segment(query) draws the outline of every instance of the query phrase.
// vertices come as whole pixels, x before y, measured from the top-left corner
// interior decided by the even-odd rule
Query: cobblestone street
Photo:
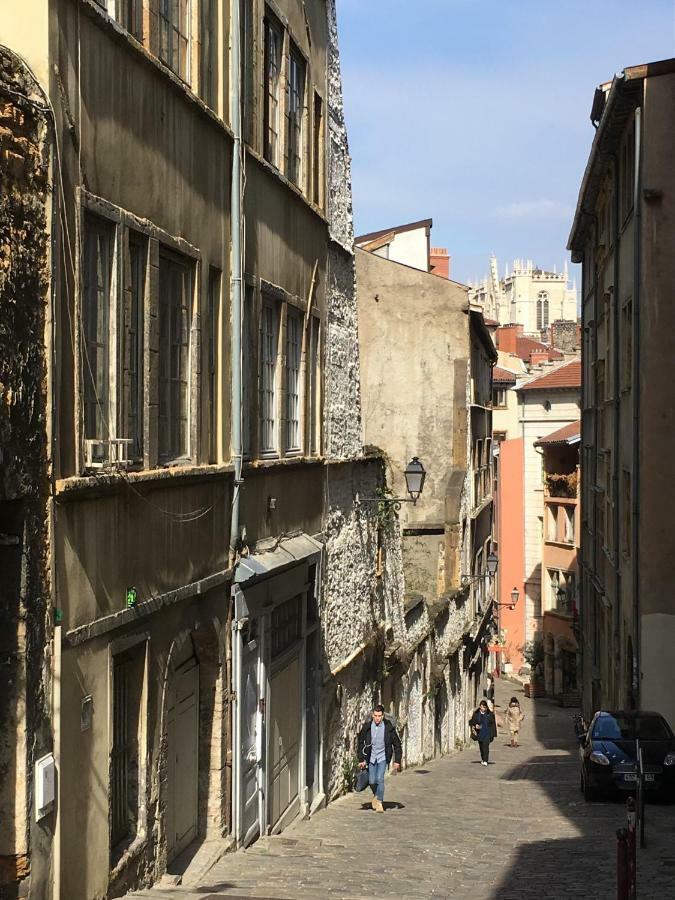
[[[477,747],[388,778],[384,816],[370,810],[367,795],[352,794],[337,801],[309,821],[299,822],[277,837],[263,839],[248,850],[226,855],[212,868],[200,887],[157,889],[131,896],[148,900],[212,900],[230,897],[292,900],[296,898],[457,898],[515,900],[592,896],[596,900],[615,898],[615,830],[624,823],[623,802],[585,803],[580,793],[576,745],[569,713],[546,700],[528,701],[514,684],[500,682],[497,695],[498,715],[512,692],[519,696],[526,715],[519,749],[510,749],[503,729],[493,744],[489,768],[480,767]],[[639,856],[639,900],[675,897],[675,808],[665,805],[647,805],[647,849]]]

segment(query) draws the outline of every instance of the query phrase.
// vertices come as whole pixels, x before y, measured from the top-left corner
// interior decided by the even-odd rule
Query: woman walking
[[[486,700],[481,700],[478,709],[475,710],[469,722],[472,736],[479,743],[481,758],[481,764],[487,767],[489,760],[489,750],[490,744],[497,735],[496,723],[494,713],[490,711]]]
[[[510,747],[519,747],[518,739],[520,723],[524,720],[524,714],[521,709],[518,699],[515,696],[510,699],[509,704],[504,716],[506,725],[508,726],[511,740]]]

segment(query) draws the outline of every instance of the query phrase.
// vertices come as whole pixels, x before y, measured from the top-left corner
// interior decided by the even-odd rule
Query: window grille
[[[278,165],[279,111],[279,97],[281,58],[283,40],[281,31],[268,17],[265,21],[265,51],[264,62],[265,84],[264,151],[265,158],[274,165]]]
[[[191,13],[191,0],[158,0],[159,52],[160,59],[185,81],[189,80],[189,32]]]
[[[261,451],[269,453],[276,451],[276,385],[279,317],[277,308],[271,302],[265,302],[262,313],[261,332]]]
[[[302,149],[302,130],[304,107],[305,81],[305,61],[296,48],[292,47],[290,52],[289,59],[286,120],[286,172],[288,179],[297,185],[300,185],[301,177]]]
[[[191,280],[189,267],[176,257],[160,254],[159,303],[160,335],[159,362],[159,454],[162,461],[186,457],[188,450],[188,399],[190,310]]]
[[[83,261],[83,304],[82,317],[83,344],[82,365],[83,377],[84,437],[89,440],[106,441],[109,437],[109,386],[110,382],[109,361],[111,286],[113,243],[113,228],[100,219],[87,215],[85,219]]]
[[[302,636],[302,595],[297,595],[275,608],[272,615],[271,657],[276,658],[292,646]]]
[[[289,310],[287,318],[286,339],[286,358],[287,380],[286,407],[286,450],[300,450],[300,374],[301,352],[301,320],[297,313]]]

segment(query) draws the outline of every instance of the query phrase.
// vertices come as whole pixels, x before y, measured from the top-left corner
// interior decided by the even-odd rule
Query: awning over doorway
[[[308,557],[321,552],[324,545],[318,540],[303,532],[266,546],[257,545],[256,550],[248,556],[240,559],[235,569],[234,582],[238,584],[242,584],[274,574]]]

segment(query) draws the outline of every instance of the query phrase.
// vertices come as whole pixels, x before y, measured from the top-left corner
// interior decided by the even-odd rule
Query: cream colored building
[[[577,294],[575,281],[570,284],[566,262],[561,273],[547,271],[535,266],[531,260],[515,260],[510,270],[507,265],[503,278],[499,277],[497,260],[493,256],[490,261],[490,274],[478,285],[472,288],[471,301],[483,309],[486,319],[497,321],[500,325],[521,324],[525,334],[540,337],[546,332],[554,321],[577,321]]]

